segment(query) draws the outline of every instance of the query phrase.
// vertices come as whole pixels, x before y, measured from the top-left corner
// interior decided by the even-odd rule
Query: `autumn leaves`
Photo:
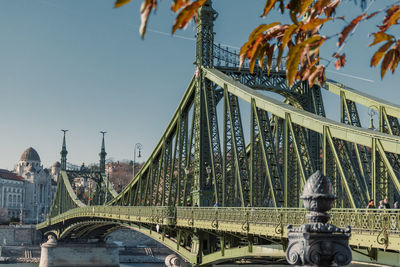
[[[241,64],[247,58],[250,62],[250,67],[252,72],[257,61],[262,69],[266,57],[269,74],[271,58],[275,55],[273,49],[277,48],[277,60],[279,65],[283,53],[287,48],[286,74],[290,86],[297,80],[308,81],[310,87],[317,82],[321,83],[325,82],[325,66],[319,63],[319,49],[327,38],[320,35],[319,30],[325,23],[337,19],[344,20],[344,17],[334,17],[336,8],[341,4],[341,0],[320,0],[316,1],[306,0],[292,0],[285,6],[284,0],[267,0],[261,17],[267,16],[279,1],[279,9],[283,14],[288,9],[292,24],[283,25],[276,23],[260,26],[253,32],[241,50]],[[371,66],[376,67],[382,59],[381,75],[382,79],[388,69],[394,72],[400,60],[400,42],[392,35],[385,33],[390,27],[397,24],[400,17],[400,8],[396,3],[386,8],[370,14],[364,13],[355,18],[339,33],[331,36],[338,36],[337,47],[342,47],[351,32],[362,22],[368,20],[382,12],[386,12],[382,25],[378,26],[380,31],[373,33],[374,40],[369,46],[375,45],[382,42],[387,42],[376,51],[371,60]],[[332,56],[335,60],[334,65],[338,69],[346,64],[346,55],[335,52]],[[297,20],[302,16],[302,21]]]
[[[310,86],[316,83],[323,83],[325,79],[325,66],[320,63],[319,50],[326,40],[332,38],[338,38],[337,44],[340,49],[359,24],[372,18],[381,13],[386,13],[383,19],[382,25],[378,26],[379,31],[371,34],[375,40],[368,46],[373,46],[385,42],[372,56],[370,65],[376,67],[381,61],[381,77],[383,78],[387,70],[395,71],[400,60],[400,41],[386,32],[394,25],[397,25],[400,17],[400,8],[394,0],[391,5],[370,14],[364,13],[355,18],[339,32],[327,37],[320,34],[320,29],[325,23],[335,20],[345,20],[344,17],[335,17],[335,11],[339,5],[348,5],[348,2],[343,3],[339,0],[266,0],[261,17],[267,16],[271,10],[277,8],[283,13],[288,12],[292,24],[282,24],[278,22],[261,25],[254,29],[247,41],[242,47],[240,53],[240,60],[241,66],[247,58],[249,62],[250,70],[253,71],[257,63],[261,69],[266,66],[269,75],[273,58],[276,58],[276,67],[281,64],[282,59],[286,54],[286,68],[287,80],[290,86],[297,80],[308,81]],[[172,33],[185,27],[192,18],[197,16],[197,10],[205,4],[207,0],[192,1],[188,0],[172,0],[171,10],[178,14],[172,28]],[[147,22],[151,11],[157,7],[157,0],[143,0],[141,11],[142,24],[140,30],[141,37],[145,35]],[[345,65],[346,61],[346,55],[335,51],[332,58],[337,69]],[[132,0],[116,0],[115,7],[123,6]],[[361,0],[361,4],[365,4],[366,0]]]
[[[198,0],[194,2],[187,0],[173,0],[172,4],[171,9],[175,13],[179,11],[178,15],[174,23],[172,30],[172,35],[178,29],[184,28],[191,19],[196,15],[196,11],[203,5],[205,4],[206,0]],[[139,31],[142,38],[145,36],[148,19],[152,10],[155,10],[157,7],[157,0],[143,0],[141,8],[141,25]],[[130,0],[116,0],[114,7],[117,8],[122,6],[132,1]]]

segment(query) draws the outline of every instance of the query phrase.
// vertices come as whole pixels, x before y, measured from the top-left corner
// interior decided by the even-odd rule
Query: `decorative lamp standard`
[[[373,130],[377,129],[374,126],[373,120],[373,116],[377,115],[377,111],[374,109],[379,109],[376,106],[372,105],[373,106],[369,106],[368,110],[368,114],[370,117],[370,124],[369,129]]]
[[[134,153],[133,168],[133,177],[135,177],[135,172],[136,156],[136,150],[138,150],[138,158],[142,157],[141,156],[142,144],[140,143],[136,143],[134,147]]]
[[[206,167],[207,176],[207,180],[206,181],[207,187],[210,183],[211,178],[210,176],[211,172],[211,168],[208,164]]]

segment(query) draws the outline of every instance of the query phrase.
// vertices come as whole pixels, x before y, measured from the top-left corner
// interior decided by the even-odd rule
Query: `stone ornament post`
[[[336,198],[334,194],[332,185],[329,179],[323,175],[318,171],[311,175],[305,184],[301,198],[305,207],[310,213],[306,215],[310,222],[293,229],[292,225],[288,225],[288,247],[286,253],[286,260],[291,264],[310,266],[344,266],[349,264],[352,259],[351,251],[348,243],[351,233],[351,229],[349,225],[346,229],[342,229],[328,223],[330,216],[327,212],[331,209]]]

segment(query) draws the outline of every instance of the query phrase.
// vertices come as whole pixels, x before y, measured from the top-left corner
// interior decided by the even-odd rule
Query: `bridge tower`
[[[67,152],[66,145],[66,132],[69,130],[60,130],[63,131],[63,140],[62,149],[60,153],[61,155],[61,170],[66,170],[67,158],[68,150]]]
[[[211,82],[205,79],[200,67],[213,67],[213,56],[214,34],[213,28],[214,22],[217,16],[217,12],[212,7],[212,0],[207,0],[204,6],[199,9],[199,21],[197,25],[196,42],[196,70],[197,76],[194,106],[194,111],[195,115],[194,120],[195,129],[194,136],[194,142],[195,146],[194,150],[193,175],[193,185],[191,195],[192,201],[192,205],[205,206],[210,206],[218,201],[217,194],[213,192],[211,180],[215,180],[215,177],[219,175],[218,169],[215,166],[215,151],[212,154],[213,146],[218,145],[217,152],[220,158],[219,140],[216,120],[216,116],[210,114],[209,110],[215,108],[213,101],[214,97],[213,87]],[[215,133],[218,140],[209,135],[209,126],[212,133]],[[211,175],[214,179],[210,179]]]
[[[106,154],[105,147],[105,143],[104,136],[106,132],[104,131],[99,132],[102,134],[102,141],[101,152],[99,153],[100,159],[99,165],[101,174],[102,173],[105,173],[105,161],[107,153]]]

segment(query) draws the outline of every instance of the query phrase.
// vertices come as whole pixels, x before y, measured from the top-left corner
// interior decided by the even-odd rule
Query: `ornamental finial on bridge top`
[[[197,30],[196,39],[197,37],[196,46],[196,63],[201,66],[212,67],[213,63],[213,55],[214,33],[213,26],[218,14],[212,7],[212,0],[207,0],[207,2],[200,8],[199,13],[199,21],[197,25]]]
[[[291,264],[313,266],[343,266],[349,264],[352,258],[350,248],[348,242],[351,231],[349,225],[346,229],[342,229],[327,223],[330,217],[327,213],[333,206],[335,198],[331,181],[319,171],[311,175],[305,184],[301,198],[306,209],[310,212],[307,216],[309,223],[301,225],[300,227],[294,228],[290,225],[288,227],[288,237],[289,241],[288,248],[286,252],[286,259]]]
[[[105,148],[105,144],[104,135],[108,132],[102,131],[99,132],[102,134],[102,141],[101,152],[99,154],[100,158],[100,162],[99,167],[100,165],[100,171],[101,173],[105,173],[105,161],[107,153],[106,154]]]
[[[69,130],[62,129],[61,130],[63,133],[63,140],[62,149],[60,153],[61,155],[61,170],[66,170],[67,156],[68,153],[66,147],[66,132]]]

